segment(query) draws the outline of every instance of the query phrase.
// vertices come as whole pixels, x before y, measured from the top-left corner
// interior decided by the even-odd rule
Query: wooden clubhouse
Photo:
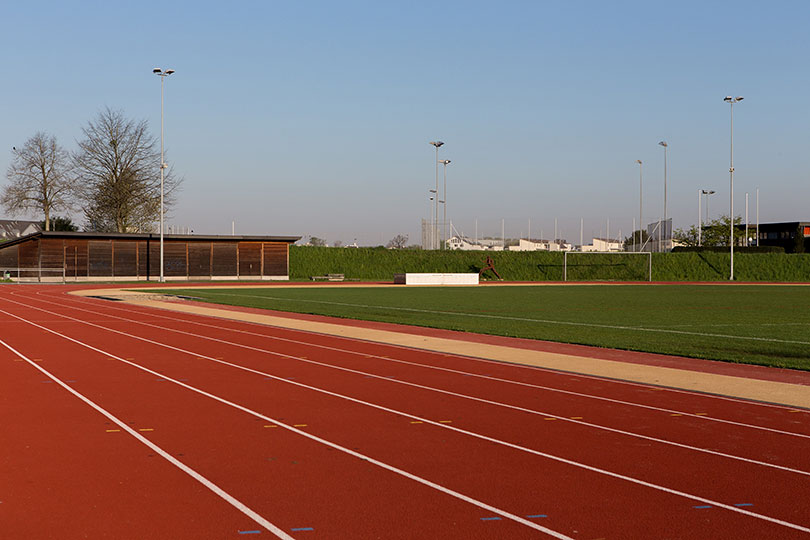
[[[160,235],[75,232],[39,232],[0,243],[0,272],[12,279],[47,282],[78,281],[115,281],[158,280],[160,273]],[[228,236],[164,235],[164,277],[168,280],[289,280],[289,245],[301,238],[293,236]]]

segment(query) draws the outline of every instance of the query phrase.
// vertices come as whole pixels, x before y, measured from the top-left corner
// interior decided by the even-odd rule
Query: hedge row
[[[313,276],[341,273],[348,279],[361,280],[392,281],[395,273],[441,272],[448,273],[478,272],[484,265],[487,256],[491,257],[498,272],[505,281],[561,281],[563,276],[563,254],[539,251],[529,252],[510,252],[394,250],[380,248],[335,248],[290,246],[290,279],[295,280],[308,280]],[[713,252],[682,252],[676,253],[652,254],[652,280],[657,281],[727,281],[729,276],[729,254]],[[735,281],[810,282],[810,254],[758,253],[734,253]],[[648,259],[644,256],[591,254],[569,256],[568,271],[569,280],[646,280]],[[488,272],[484,277],[494,279],[494,275]]]

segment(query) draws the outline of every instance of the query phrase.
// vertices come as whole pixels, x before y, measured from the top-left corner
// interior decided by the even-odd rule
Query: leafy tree
[[[339,240],[337,240],[333,243],[333,247],[334,247],[338,248],[343,246],[343,242]]]
[[[125,118],[122,112],[106,108],[83,129],[84,139],[79,142],[79,150],[73,159],[77,172],[84,189],[82,194],[87,230],[105,232],[150,232],[156,230],[156,223],[160,217],[160,153],[157,141],[148,131],[146,120],[138,122]],[[170,169],[164,169],[164,206],[169,209],[173,204],[175,193],[181,184]]]
[[[0,204],[10,213],[14,214],[24,211],[40,211],[44,218],[44,230],[51,231],[51,212],[72,209],[76,196],[75,182],[72,176],[72,165],[69,153],[58,144],[55,137],[44,132],[38,132],[28,139],[21,148],[13,148],[13,159],[5,175],[11,184],[4,187],[0,195]]]
[[[385,247],[389,249],[404,249],[407,245],[408,239],[408,235],[399,234],[394,237],[387,243]]]
[[[703,228],[701,232],[701,246],[714,247],[729,246],[730,232],[730,221],[729,216],[723,215],[718,218],[703,224]],[[688,230],[680,229],[676,229],[673,236],[676,241],[688,246],[698,246],[698,229],[696,225],[691,225]],[[742,223],[742,218],[736,215],[734,219],[735,228],[734,235],[735,241],[735,245],[738,245],[744,237],[745,233],[744,228],[739,227]]]
[[[325,247],[326,245],[326,241],[318,237],[314,237],[310,237],[309,243],[307,243],[311,246],[318,247]]]
[[[54,231],[75,232],[79,230],[79,227],[72,222],[71,218],[65,217],[55,216],[51,221],[51,226],[50,230]],[[41,222],[40,225],[44,230],[45,227],[45,222]]]

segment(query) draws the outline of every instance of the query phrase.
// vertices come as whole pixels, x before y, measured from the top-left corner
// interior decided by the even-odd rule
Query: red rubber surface
[[[2,538],[273,538],[274,534],[48,377],[40,368],[135,429],[152,442],[292,538],[528,538],[552,536],[525,523],[533,523],[568,538],[810,538],[810,415],[807,411],[315,334],[68,296],[64,286],[6,286],[0,292],[0,392],[0,529]]]

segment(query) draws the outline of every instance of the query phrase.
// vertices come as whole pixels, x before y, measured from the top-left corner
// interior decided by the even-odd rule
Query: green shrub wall
[[[563,253],[537,252],[430,251],[420,250],[390,250],[382,248],[335,248],[290,246],[290,279],[295,280],[309,280],[311,276],[342,273],[347,279],[385,281],[391,282],[395,273],[439,272],[452,273],[477,272],[483,267],[487,256],[492,258],[496,268],[505,281],[561,281],[563,272]],[[683,252],[679,253],[653,254],[653,281],[727,281],[729,276],[729,253]],[[810,254],[758,253],[735,253],[735,281],[810,282]],[[645,280],[647,259],[643,256],[585,256],[569,258],[569,280]],[[489,272],[486,277],[495,278]]]

